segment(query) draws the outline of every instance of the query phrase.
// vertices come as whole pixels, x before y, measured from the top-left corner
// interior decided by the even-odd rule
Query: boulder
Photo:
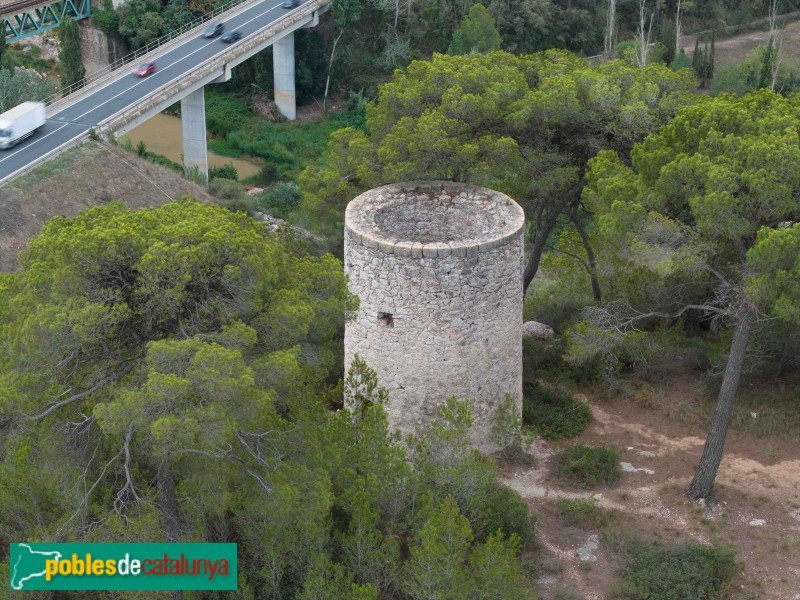
[[[553,338],[555,334],[553,329],[546,324],[534,321],[528,321],[522,324],[522,334],[523,338],[529,338],[541,340],[549,340]]]

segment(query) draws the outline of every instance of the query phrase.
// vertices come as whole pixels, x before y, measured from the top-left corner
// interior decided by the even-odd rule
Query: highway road
[[[265,0],[255,3],[229,18],[223,15],[218,19],[224,22],[226,32],[236,30],[242,32],[242,38],[234,44],[223,43],[219,37],[208,39],[197,35],[152,56],[157,66],[156,73],[140,79],[132,74],[137,64],[132,62],[121,69],[128,69],[129,74],[119,79],[113,78],[89,95],[51,115],[43,128],[31,137],[9,150],[0,150],[0,184],[8,180],[48,153],[82,136],[91,128],[121,111],[135,106],[139,100],[163,85],[179,78],[204,61],[224,53],[242,42],[249,36],[267,27],[291,11],[281,8],[281,0]]]

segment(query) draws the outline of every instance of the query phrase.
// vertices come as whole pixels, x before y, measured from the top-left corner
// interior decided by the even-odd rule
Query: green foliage
[[[599,508],[594,498],[586,499],[572,499],[565,497],[559,497],[557,501],[557,509],[559,514],[568,525],[581,528],[597,528],[603,526],[607,520],[605,516]]]
[[[265,191],[256,198],[256,206],[261,210],[267,212],[276,218],[287,219],[292,212],[298,207],[301,200],[301,196],[297,184],[293,182],[286,182],[284,183],[279,183]]]
[[[521,418],[515,398],[510,394],[506,394],[504,400],[497,406],[495,426],[493,432],[493,439],[507,458],[515,456],[534,441],[535,435],[523,431]]]
[[[615,486],[621,475],[618,452],[612,448],[592,447],[577,445],[566,448],[557,454],[553,459],[550,472],[552,477],[563,484],[589,489],[598,485]]]
[[[688,598],[722,599],[726,597],[733,577],[740,570],[735,561],[735,550],[731,548],[697,545],[669,546],[658,543],[647,544],[636,542],[629,546],[629,563],[622,575],[627,585],[618,590],[614,597],[626,600],[682,600]]]
[[[740,96],[751,90],[748,80],[748,74],[742,65],[726,65],[717,68],[714,79],[711,86],[710,92],[712,96],[717,96],[724,93],[733,94]]]
[[[125,0],[116,10],[118,33],[128,44],[131,49],[135,50],[143,47],[154,41],[163,34],[165,26],[164,18],[162,14],[160,4],[154,0]]]
[[[218,93],[207,89],[204,93],[206,117],[206,126],[208,131],[215,136],[225,137],[231,132],[242,127],[248,120],[253,120],[254,116],[247,107],[247,103],[242,99],[232,95]]]
[[[0,69],[0,111],[4,112],[23,102],[31,100],[39,101],[43,100],[56,91],[55,85],[50,81],[41,77],[34,71],[30,69],[15,67],[12,71],[8,69]]]
[[[94,8],[92,12],[92,18],[95,24],[108,36],[115,36],[119,35],[118,26],[118,18],[113,5],[113,0],[103,0],[102,8]]]
[[[500,49],[501,41],[500,35],[497,30],[495,20],[489,11],[481,3],[475,3],[467,15],[462,19],[460,24],[454,33],[447,54],[467,54],[476,53],[485,54]]]
[[[489,532],[496,532],[501,531],[507,535],[517,537],[523,549],[527,547],[534,541],[538,520],[538,515],[530,511],[526,501],[522,499],[518,493],[503,485],[492,486],[482,508],[482,518],[481,530]]]
[[[83,79],[85,75],[78,23],[71,17],[65,17],[61,22],[58,28],[58,34],[60,42],[59,63],[59,69],[61,88],[67,88],[77,83]]]
[[[533,596],[527,589],[515,557],[520,551],[519,540],[514,536],[507,538],[500,533],[490,535],[484,543],[477,545],[469,552],[472,539],[469,523],[460,513],[457,505],[452,498],[446,498],[430,515],[419,532],[416,541],[410,548],[411,557],[403,578],[403,588],[410,598],[425,600],[432,598],[459,600],[466,597],[489,600],[532,600]]]
[[[248,111],[244,102],[235,98],[207,92],[206,96],[213,106],[209,129],[226,137],[210,141],[209,148],[223,155],[237,157],[245,154],[267,160],[258,179],[260,185],[269,185],[280,180],[294,180],[303,168],[319,159],[331,133],[347,121],[348,114],[336,115],[327,120],[316,120],[288,123],[272,123],[254,116]]]
[[[210,167],[208,171],[209,175],[209,182],[216,178],[222,178],[235,181],[238,180],[238,172],[235,166],[231,163],[226,163],[225,165],[217,167],[215,166]]]
[[[523,421],[530,425],[545,439],[553,440],[579,436],[591,420],[592,414],[589,406],[564,391],[557,388],[551,388],[538,384],[524,383],[523,388]]]
[[[384,183],[414,179],[444,179],[486,185],[510,194],[531,214],[542,214],[543,237],[549,235],[559,212],[558,201],[564,192],[579,181],[586,160],[603,147],[628,148],[667,119],[679,105],[689,101],[694,82],[687,73],[676,73],[655,65],[643,70],[615,61],[593,68],[573,55],[551,51],[530,56],[516,56],[500,51],[485,55],[463,56],[435,55],[431,61],[415,61],[380,88],[377,100],[367,107],[367,132],[350,128],[332,133],[322,166],[306,168],[300,179],[305,214],[336,245],[341,237],[344,206],[361,191]]]
[[[187,180],[202,186],[208,185],[208,179],[206,173],[200,170],[199,166],[193,165],[183,165],[183,172],[184,176]]]
[[[800,142],[794,126],[800,119],[800,99],[762,90],[739,98],[723,95],[680,110],[674,120],[633,149],[631,166],[613,154],[603,152],[590,162],[589,186],[584,195],[598,219],[597,244],[608,270],[627,284],[618,288],[616,304],[598,311],[570,334],[570,354],[577,358],[599,358],[609,369],[624,358],[619,351],[631,341],[647,335],[629,326],[614,326],[635,313],[654,315],[647,327],[684,304],[701,307],[708,302],[738,320],[750,311],[759,311],[791,325],[800,318],[795,308],[798,302],[797,233],[792,225],[797,219],[797,195],[800,188]],[[740,368],[725,372],[737,382],[723,388],[735,394]],[[719,292],[721,283],[736,294],[727,297]],[[714,309],[699,308],[695,314],[708,317]]]
[[[234,180],[228,179],[221,177],[216,177],[209,181],[208,188],[209,192],[222,200],[243,200],[247,195],[243,185]]]
[[[504,487],[497,482],[495,469],[492,463],[470,448],[468,433],[472,421],[470,404],[450,396],[437,413],[437,417],[428,429],[409,439],[413,464],[422,482],[441,499],[451,496],[457,503],[468,520],[473,534],[481,541],[500,528],[507,534],[515,534],[526,544],[531,538],[535,529],[535,522],[530,520],[527,507],[516,493],[508,494]]]

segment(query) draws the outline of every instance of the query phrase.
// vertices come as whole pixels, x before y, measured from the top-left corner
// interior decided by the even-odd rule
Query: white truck
[[[29,101],[21,104],[0,115],[0,149],[8,149],[34,133],[46,123],[45,103]]]

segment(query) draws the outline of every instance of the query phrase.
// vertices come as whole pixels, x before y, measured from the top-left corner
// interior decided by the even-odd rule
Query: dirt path
[[[761,439],[735,431],[729,433],[724,460],[720,468],[716,489],[718,502],[712,506],[687,500],[683,495],[699,457],[704,439],[698,431],[689,431],[669,415],[669,407],[642,409],[626,401],[592,403],[594,421],[581,437],[568,443],[617,447],[628,468],[618,488],[589,492],[559,488],[547,479],[547,463],[561,445],[538,440],[528,450],[537,457],[537,468],[503,466],[503,481],[527,499],[533,510],[540,514],[540,543],[550,560],[559,564],[543,571],[539,597],[604,600],[620,566],[615,552],[602,541],[592,555],[597,559],[587,564],[576,552],[604,531],[635,531],[642,539],[678,543],[717,543],[736,547],[743,570],[736,580],[737,591],[731,599],[800,600],[800,446],[787,440]],[[609,519],[602,527],[581,529],[566,525],[556,509],[557,497],[594,499]]]
[[[741,64],[749,52],[761,44],[768,43],[769,31],[751,31],[729,38],[715,41],[715,61],[716,67]],[[784,28],[779,30],[778,37],[782,42],[781,54],[784,60],[788,65],[797,66],[800,55],[800,21],[795,21],[787,24]],[[690,58],[694,50],[696,35],[687,35],[682,37],[683,47]]]

